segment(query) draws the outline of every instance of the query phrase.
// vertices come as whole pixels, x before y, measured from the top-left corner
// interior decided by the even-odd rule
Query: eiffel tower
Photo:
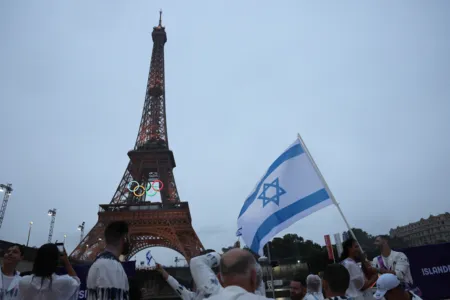
[[[188,260],[203,251],[203,247],[191,223],[191,217],[188,202],[181,202],[175,182],[173,171],[176,165],[173,153],[169,147],[167,132],[165,97],[164,46],[167,40],[165,29],[162,25],[161,12],[158,26],[154,27],[152,32],[153,48],[142,116],[134,149],[128,152],[130,161],[115,193],[110,203],[100,205],[97,222],[70,255],[72,259],[80,261],[92,261],[105,248],[104,237],[104,229],[110,222],[119,220],[128,222],[130,233],[131,251],[125,259],[127,260],[143,249],[156,246],[167,247],[180,253]],[[160,189],[161,202],[151,202],[146,200],[145,190],[156,186],[156,182],[160,183],[156,189]]]

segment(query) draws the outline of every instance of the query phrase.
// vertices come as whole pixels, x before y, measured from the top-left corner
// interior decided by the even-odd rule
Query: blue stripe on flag
[[[270,174],[286,161],[300,155],[305,152],[299,143],[292,147],[287,150],[274,161],[264,176],[260,181],[257,186],[254,192],[245,201],[238,218],[241,217],[254,201],[261,186]]]
[[[277,226],[304,211],[330,198],[326,190],[322,189],[316,192],[305,197],[274,213],[265,220],[258,229],[252,241],[251,250],[258,254],[260,246],[260,241],[271,231]]]

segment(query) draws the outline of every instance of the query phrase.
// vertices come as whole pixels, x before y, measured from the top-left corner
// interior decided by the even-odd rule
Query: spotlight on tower
[[[4,217],[6,210],[9,198],[13,190],[12,188],[12,184],[8,183],[9,184],[0,184],[0,193],[1,191],[5,192],[0,210],[0,228],[1,228]]]

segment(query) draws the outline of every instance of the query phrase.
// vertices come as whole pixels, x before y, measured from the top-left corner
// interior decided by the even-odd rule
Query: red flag
[[[325,235],[324,237],[328,253],[328,257],[330,260],[334,260],[334,253],[333,248],[331,242],[330,235]]]

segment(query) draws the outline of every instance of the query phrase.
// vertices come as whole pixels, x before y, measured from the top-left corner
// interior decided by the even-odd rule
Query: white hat
[[[396,275],[392,274],[383,274],[378,278],[377,283],[376,285],[377,289],[374,295],[374,299],[379,299],[383,298],[386,293],[386,292],[399,286],[400,282]]]

